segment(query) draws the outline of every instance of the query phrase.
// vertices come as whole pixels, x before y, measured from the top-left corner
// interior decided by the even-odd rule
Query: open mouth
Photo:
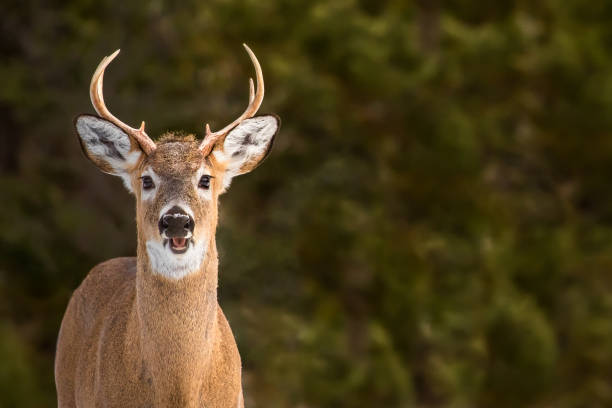
[[[166,240],[166,242],[169,242],[171,251],[176,254],[180,254],[186,252],[188,248],[189,244],[189,239],[184,237],[180,238],[181,237],[174,237]]]

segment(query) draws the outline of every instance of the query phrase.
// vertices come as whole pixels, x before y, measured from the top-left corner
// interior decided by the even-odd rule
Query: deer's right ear
[[[81,147],[86,156],[101,170],[106,173],[122,177],[127,188],[131,191],[131,184],[129,174],[135,167],[138,163],[142,155],[144,154],[137,142],[133,140],[121,129],[112,123],[97,116],[84,114],[76,117],[74,123]]]

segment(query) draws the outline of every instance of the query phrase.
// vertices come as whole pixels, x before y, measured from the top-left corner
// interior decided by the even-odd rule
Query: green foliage
[[[246,41],[258,55],[265,74],[267,95],[261,112],[277,112],[284,121],[274,152],[253,174],[238,178],[222,201],[218,246],[221,254],[220,299],[236,336],[244,363],[245,398],[248,406],[285,407],[604,407],[612,405],[612,203],[612,41],[612,3],[604,1],[478,2],[462,0],[405,2],[397,0],[153,1],[120,2],[79,0],[61,3],[30,0],[3,4],[0,71],[0,223],[0,406],[53,406],[53,357],[57,331],[70,294],[97,261],[135,253],[134,204],[119,181],[101,174],[83,159],[72,131],[72,117],[91,110],[86,87],[99,59],[120,47],[123,52],[105,75],[107,104],[123,120],[134,125],[144,118],[152,136],[177,128],[201,135],[206,120],[216,129],[233,118],[245,107],[250,64],[239,44]]]
[[[34,373],[36,369],[31,357],[29,357],[30,351],[22,343],[23,340],[12,330],[7,327],[2,326],[0,329],[0,358],[3,363],[0,367],[0,393],[3,406],[33,407],[40,406],[41,400],[41,396],[37,393],[31,391],[35,390],[35,377]]]

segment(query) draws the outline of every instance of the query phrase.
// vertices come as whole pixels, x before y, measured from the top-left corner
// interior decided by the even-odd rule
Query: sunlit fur
[[[243,407],[240,357],[230,328],[217,302],[218,259],[215,236],[218,218],[218,197],[226,188],[232,176],[250,171],[268,154],[279,120],[272,116],[265,120],[267,128],[253,127],[253,121],[239,126],[228,135],[225,141],[237,146],[241,139],[246,154],[229,154],[225,144],[220,144],[205,158],[198,148],[199,144],[192,136],[169,134],[157,141],[157,147],[148,157],[123,131],[95,116],[83,115],[76,119],[76,128],[85,154],[103,171],[119,176],[127,181],[136,198],[137,242],[137,258],[116,258],[95,266],[72,297],[63,320],[58,341],[55,371],[59,407]],[[158,225],[159,217],[173,205],[178,205],[190,214],[196,223],[193,233],[194,247],[184,254],[176,255],[164,248]],[[96,136],[105,138],[103,144],[116,143],[131,150],[122,153],[123,163],[115,156],[109,156],[108,149],[101,149]],[[140,176],[150,174],[155,182],[155,190],[143,192]],[[197,188],[202,173],[212,176],[209,190]],[[251,144],[259,147],[253,151]]]

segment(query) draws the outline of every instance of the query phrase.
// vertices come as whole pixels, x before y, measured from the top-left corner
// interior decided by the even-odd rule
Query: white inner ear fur
[[[247,163],[260,160],[265,154],[269,147],[270,143],[278,128],[278,120],[275,116],[266,115],[264,116],[259,116],[244,120],[227,135],[224,141],[222,148],[214,152],[216,159],[227,163],[226,169],[223,180],[223,186],[224,190],[228,188],[233,177],[243,173],[242,168]]]
[[[142,153],[139,148],[132,151],[131,142],[128,135],[115,125],[102,119],[91,116],[82,116],[77,119],[76,126],[77,131],[86,149],[90,155],[108,164],[112,171],[111,174],[121,177],[127,189],[133,193],[129,172],[137,163]]]

